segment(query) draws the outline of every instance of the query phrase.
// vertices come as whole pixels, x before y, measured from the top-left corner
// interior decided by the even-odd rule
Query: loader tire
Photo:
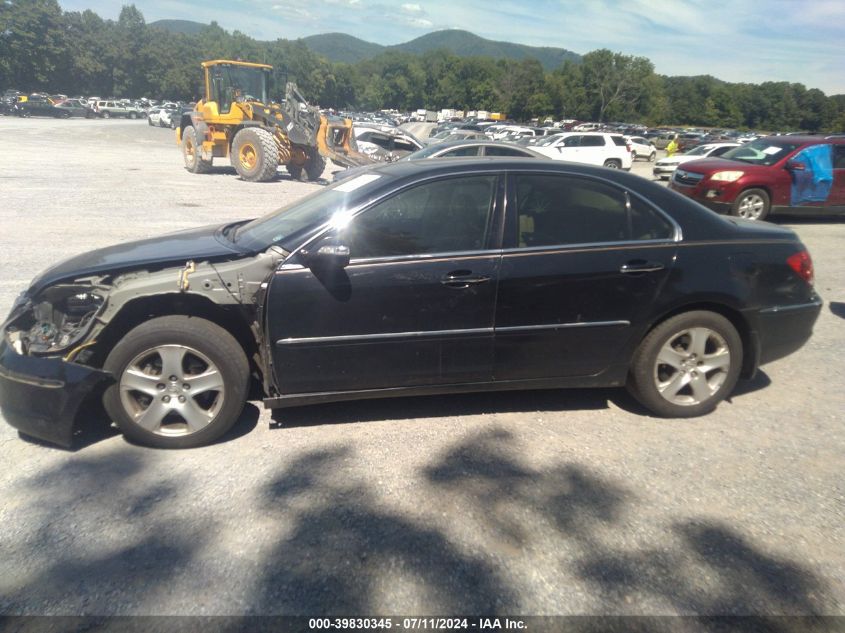
[[[232,161],[239,176],[244,180],[252,182],[264,182],[272,180],[276,175],[278,164],[278,150],[272,134],[267,130],[252,127],[242,129],[235,135],[232,145]]]
[[[182,136],[182,146],[185,168],[192,173],[210,173],[212,166],[212,162],[203,160],[201,154],[201,145],[197,138],[196,129],[191,126],[184,128]]]
[[[325,169],[326,165],[326,160],[315,148],[308,151],[308,158],[304,166],[305,171],[309,180],[314,181],[320,180]]]
[[[290,163],[285,166],[288,172],[293,180],[300,181],[302,178],[303,170],[303,166],[295,165]]]

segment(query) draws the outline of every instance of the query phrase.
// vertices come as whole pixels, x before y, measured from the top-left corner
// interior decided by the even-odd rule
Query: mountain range
[[[509,42],[489,40],[463,30],[451,29],[435,31],[401,44],[386,46],[370,42],[342,33],[331,33],[309,36],[301,39],[309,49],[332,62],[345,62],[354,63],[371,58],[388,51],[400,51],[419,55],[431,51],[445,49],[460,57],[479,56],[500,59],[519,60],[529,58],[537,59],[546,70],[553,70],[568,60],[578,62],[582,56],[562,48],[528,46]],[[208,25],[186,20],[157,20],[149,25],[178,33],[196,34]]]

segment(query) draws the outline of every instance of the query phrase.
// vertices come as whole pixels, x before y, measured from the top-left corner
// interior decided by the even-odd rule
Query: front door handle
[[[490,276],[475,275],[470,271],[455,271],[444,275],[441,279],[441,283],[449,287],[460,289],[490,281]]]
[[[640,260],[632,260],[622,265],[619,269],[621,273],[643,273],[660,271],[664,269],[664,265],[659,262],[655,262]]]

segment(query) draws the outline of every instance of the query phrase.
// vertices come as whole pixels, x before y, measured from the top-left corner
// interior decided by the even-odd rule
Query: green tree
[[[640,101],[644,95],[644,82],[653,72],[653,65],[647,58],[627,56],[605,49],[601,49],[587,54],[582,58],[582,67],[587,98],[591,106],[593,117],[599,121],[604,121],[607,114],[612,114],[617,117],[626,117],[637,110]]]

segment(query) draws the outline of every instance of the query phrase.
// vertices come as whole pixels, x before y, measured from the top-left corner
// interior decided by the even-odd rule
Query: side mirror
[[[802,162],[795,160],[789,160],[786,165],[786,168],[791,171],[806,171],[806,165]]]
[[[348,246],[344,244],[332,243],[323,243],[314,250],[308,253],[307,258],[308,264],[315,267],[330,268],[343,268],[349,265],[350,261],[350,250]]]

